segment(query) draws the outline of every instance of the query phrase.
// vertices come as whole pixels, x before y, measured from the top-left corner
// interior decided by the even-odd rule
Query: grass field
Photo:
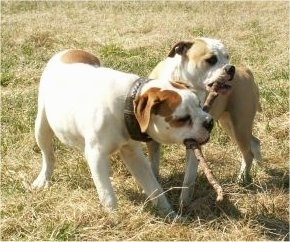
[[[289,151],[288,134],[289,102],[289,2],[205,2],[112,2],[31,2],[1,1],[1,210],[1,240],[289,240],[289,171],[288,167]],[[188,217],[188,221],[167,223],[157,215],[145,197],[116,154],[112,158],[114,188],[119,198],[119,211],[109,215],[102,209],[84,157],[81,153],[56,142],[57,167],[54,173],[51,187],[42,191],[31,191],[30,185],[39,172],[41,157],[34,140],[34,125],[39,77],[47,60],[56,52],[65,48],[81,48],[92,52],[100,57],[104,65],[120,70],[147,76],[156,64],[165,57],[172,45],[180,40],[191,39],[198,36],[207,36],[222,39],[230,50],[232,63],[237,65],[243,64],[251,67],[260,90],[263,111],[256,116],[254,134],[262,140],[263,166],[255,172],[253,184],[242,188],[235,183],[240,164],[240,154],[237,148],[225,134],[216,125],[210,142],[204,148],[205,156],[222,185],[227,195],[226,201],[220,205],[215,204],[215,193],[208,184],[203,174],[199,172],[193,203],[183,214]],[[181,145],[164,146],[162,154],[161,182],[171,203],[178,211],[178,198],[183,178],[185,152]]]

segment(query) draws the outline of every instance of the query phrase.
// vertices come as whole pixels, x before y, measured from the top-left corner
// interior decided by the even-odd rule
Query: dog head
[[[173,47],[167,56],[175,59],[175,63],[177,63],[173,71],[171,79],[175,79],[178,78],[184,81],[191,83],[196,89],[200,89],[209,90],[213,82],[222,80],[224,84],[234,78],[235,66],[228,64],[230,63],[228,51],[227,50],[221,41],[215,39],[205,38],[198,38],[191,41],[182,41],[173,46]],[[229,83],[226,83],[223,89],[222,87],[220,92],[224,93],[226,89],[229,89]]]
[[[160,143],[168,144],[173,143],[181,144],[187,139],[195,140],[198,144],[202,144],[208,141],[210,133],[213,127],[213,120],[211,116],[203,111],[200,105],[200,103],[196,95],[184,85],[177,83],[166,83],[171,86],[167,88],[155,86],[148,89],[137,97],[134,103],[134,111],[142,132],[145,132],[155,140]],[[154,83],[158,85],[162,81],[158,80]]]

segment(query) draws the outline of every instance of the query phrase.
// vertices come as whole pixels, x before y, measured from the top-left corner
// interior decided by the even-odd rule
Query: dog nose
[[[235,66],[227,64],[224,68],[224,69],[229,76],[230,74],[230,79],[233,79],[235,72]]]
[[[210,132],[212,131],[210,130],[212,130],[214,126],[214,122],[212,117],[208,115],[207,115],[205,119],[202,124],[203,127]]]
[[[213,128],[214,124],[213,118],[209,116],[208,115],[204,121],[203,120],[202,126],[207,130],[208,130],[210,133]]]

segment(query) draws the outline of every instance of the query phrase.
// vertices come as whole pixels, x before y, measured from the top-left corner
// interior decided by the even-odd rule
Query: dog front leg
[[[85,153],[92,176],[95,185],[98,193],[101,204],[109,211],[114,210],[117,208],[117,199],[112,186],[109,176],[110,169],[109,168],[109,161],[108,156],[107,154],[103,154],[95,147],[86,146],[85,149]]]
[[[131,173],[143,189],[148,197],[155,207],[157,207],[160,213],[165,216],[169,215],[170,217],[176,215],[172,209],[167,199],[164,194],[163,190],[154,175],[149,162],[146,158],[140,146],[136,141],[132,144],[124,145],[120,151],[121,156],[124,162]]]
[[[185,174],[180,197],[180,202],[181,206],[188,206],[192,198],[194,190],[195,183],[197,176],[198,165],[199,163],[192,150],[190,150],[186,149],[186,163]]]
[[[148,150],[148,154],[152,170],[158,180],[159,178],[159,174],[160,156],[160,144],[153,140],[153,141],[148,142],[146,143]]]

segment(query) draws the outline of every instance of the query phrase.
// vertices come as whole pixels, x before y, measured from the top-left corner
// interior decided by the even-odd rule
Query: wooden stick
[[[186,147],[186,149],[192,149],[195,155],[199,162],[199,164],[205,175],[210,184],[211,184],[217,193],[217,196],[216,201],[218,202],[222,201],[224,196],[223,194],[223,190],[221,186],[216,179],[208,165],[205,160],[200,147],[195,141],[191,140],[185,140],[184,143]],[[219,94],[219,90],[222,88],[223,82],[222,83],[223,76],[221,76],[220,80],[215,81],[211,87],[210,88],[209,93],[204,104],[203,109],[205,112],[209,112],[210,109],[214,101],[217,97]]]
[[[218,93],[213,91],[211,92],[209,92],[209,93],[204,104],[203,109],[205,112],[209,112],[210,109],[214,101],[218,95]]]
[[[221,186],[216,179],[213,174],[211,170],[207,164],[205,160],[201,150],[198,144],[197,145],[195,141],[188,139],[190,140],[185,140],[184,143],[186,147],[186,149],[190,149],[193,150],[194,153],[199,162],[199,164],[205,175],[210,184],[211,184],[217,193],[217,197],[216,201],[218,202],[222,201],[224,196],[223,194],[223,190]]]
[[[213,174],[211,170],[205,160],[202,153],[200,148],[196,147],[192,149],[196,157],[199,161],[200,166],[203,171],[209,182],[213,187],[217,193],[217,196],[216,201],[219,202],[223,200],[223,190],[221,186],[216,179]]]
[[[200,166],[203,171],[209,182],[217,192],[217,196],[216,201],[219,202],[223,200],[223,190],[219,183],[217,181],[206,162],[203,155],[200,147],[196,145],[195,144],[192,148],[194,153],[196,157],[199,161]],[[212,87],[212,91],[210,91],[208,95],[204,104],[203,109],[205,112],[209,112],[210,109],[215,99],[217,98],[218,94],[219,83],[215,82]]]
[[[210,109],[213,103],[216,98],[220,93],[224,93],[230,90],[231,88],[232,87],[228,84],[224,84],[229,81],[228,79],[228,75],[224,70],[223,72],[216,81],[213,82],[211,86],[208,86],[207,91],[209,92],[204,104],[203,109],[205,112],[209,112]]]

